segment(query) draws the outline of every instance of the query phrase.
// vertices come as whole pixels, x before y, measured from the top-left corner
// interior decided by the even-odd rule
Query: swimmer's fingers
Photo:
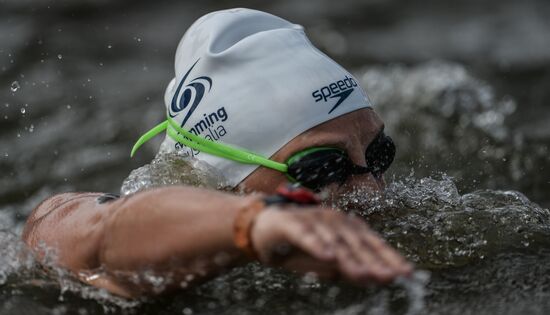
[[[333,261],[335,258],[335,253],[333,249],[334,246],[328,242],[318,233],[318,229],[315,227],[318,223],[314,222],[309,222],[309,220],[292,220],[283,226],[283,231],[285,238],[290,244],[299,248],[303,251],[317,259],[324,261]]]
[[[382,261],[390,268],[400,276],[409,276],[413,270],[413,265],[406,260],[406,258],[399,253],[385,242],[377,233],[370,229],[369,229],[367,225],[361,222],[360,223],[354,222],[356,229],[364,230],[360,234],[362,243],[364,247],[369,248],[376,252],[380,260]]]
[[[400,276],[407,276],[412,270],[411,265],[398,253],[388,245],[359,218],[347,215],[333,210],[301,211],[300,216],[308,216],[312,215],[313,221],[306,219],[300,220],[285,226],[286,235],[290,243],[302,249],[316,258],[335,265],[342,275],[355,283],[368,283],[372,282],[383,283],[388,283]]]
[[[338,234],[341,239],[340,251],[339,260],[344,270],[349,276],[359,282],[366,283],[370,282],[387,283],[396,278],[399,275],[393,270],[379,257],[379,253],[371,248],[366,246],[362,241],[362,235],[365,231],[367,227],[359,229],[349,224],[349,217],[338,217],[338,223],[333,228]]]
[[[408,276],[412,271],[412,266],[408,263],[404,257],[388,245],[359,218],[352,216],[347,216],[341,219],[345,222],[339,225],[339,233],[350,247],[358,265],[356,269],[365,272],[366,280],[375,280],[376,282],[385,283],[389,282],[400,276]]]
[[[330,244],[336,254],[338,268],[345,277],[354,282],[361,284],[375,282],[384,284],[390,282],[401,275],[398,271],[389,266],[386,261],[382,259],[377,251],[364,243],[362,238],[364,233],[369,232],[368,226],[358,218],[346,215],[340,212],[331,210],[322,212],[324,220],[315,226],[326,242]]]
[[[310,256],[325,267],[336,271],[352,282],[361,283],[373,282],[386,283],[410,272],[411,268],[403,257],[384,242],[360,219],[351,217],[331,209],[307,208],[294,211],[289,210],[281,211],[267,211],[261,215],[254,228],[254,242],[263,262],[269,262],[277,248],[290,245]],[[297,252],[287,252],[289,258],[297,258]],[[310,271],[318,271],[313,263]],[[300,257],[299,261],[305,260]]]

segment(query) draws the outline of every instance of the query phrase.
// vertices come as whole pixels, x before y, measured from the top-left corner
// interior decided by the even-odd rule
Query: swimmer
[[[241,265],[254,261],[298,272],[314,272],[322,278],[342,278],[356,284],[389,283],[398,277],[411,275],[413,267],[359,218],[328,207],[319,206],[312,191],[330,193],[333,197],[357,188],[375,192],[384,189],[383,174],[392,162],[395,152],[393,141],[383,133],[383,123],[373,110],[366,94],[351,74],[312,45],[302,27],[267,13],[246,9],[232,9],[208,14],[195,22],[187,31],[178,45],[175,61],[175,75],[165,92],[166,120],[141,137],[132,150],[133,155],[144,142],[161,132],[167,132],[161,150],[179,152],[183,159],[195,158],[215,167],[223,174],[235,193],[224,192],[182,185],[154,188],[123,197],[100,193],[68,193],[54,196],[42,202],[28,218],[22,238],[41,260],[46,254],[46,247],[55,252],[58,265],[69,270],[84,282],[127,298],[158,294],[192,286]],[[146,281],[137,281],[145,272],[171,280],[161,293]]]

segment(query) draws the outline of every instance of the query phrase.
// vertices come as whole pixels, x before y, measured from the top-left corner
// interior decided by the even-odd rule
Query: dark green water
[[[0,314],[101,314],[105,312],[139,314],[408,314],[499,314],[546,314],[550,311],[549,236],[550,177],[548,149],[550,142],[550,19],[550,4],[545,1],[352,1],[142,1],[64,1],[0,0]],[[264,9],[305,26],[313,42],[351,70],[363,84],[398,145],[398,158],[387,179],[390,183],[385,199],[374,199],[358,191],[338,202],[341,207],[359,212],[393,244],[431,275],[422,281],[383,288],[357,288],[340,283],[324,283],[253,265],[237,269],[200,287],[156,300],[143,302],[117,300],[106,293],[78,284],[61,270],[42,272],[17,240],[25,218],[39,201],[56,192],[90,190],[117,192],[130,171],[151,161],[160,140],[147,145],[137,159],[128,160],[129,149],[136,137],[163,117],[162,94],[172,75],[174,50],[183,32],[196,18],[211,10],[240,6]],[[146,178],[147,168],[133,178],[135,188],[155,184],[154,176]],[[166,169],[174,166],[164,160]]]

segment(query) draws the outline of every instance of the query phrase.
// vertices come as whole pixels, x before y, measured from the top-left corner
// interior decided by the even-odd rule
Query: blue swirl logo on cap
[[[182,121],[181,126],[183,127],[189,118],[195,110],[203,98],[206,92],[210,91],[212,87],[212,79],[206,76],[201,76],[192,80],[186,85],[186,80],[191,72],[200,59],[199,58],[191,67],[184,76],[180,82],[172,99],[169,109],[169,116],[172,118],[176,117],[188,108],[187,113]]]

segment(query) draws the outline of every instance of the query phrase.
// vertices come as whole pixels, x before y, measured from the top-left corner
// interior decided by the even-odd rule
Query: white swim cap
[[[308,39],[302,27],[270,14],[250,9],[232,9],[207,14],[195,22],[187,31],[178,45],[175,61],[176,76],[167,87],[165,97],[167,112],[182,128],[204,138],[254,152],[268,158],[295,137],[314,126],[347,113],[370,106],[367,95],[350,73],[313,46]],[[259,166],[240,163],[186,147],[167,136],[162,147],[180,150],[219,169],[232,186],[236,186]]]

